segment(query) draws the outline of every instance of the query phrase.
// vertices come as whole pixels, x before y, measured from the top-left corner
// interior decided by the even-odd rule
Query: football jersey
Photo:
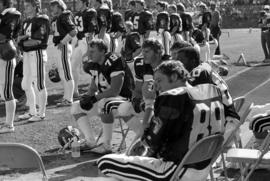
[[[64,11],[61,15],[55,18],[52,22],[53,38],[53,42],[55,45],[55,46],[59,44],[62,39],[70,32],[74,30],[76,30],[76,26],[73,20],[73,16],[71,12],[69,11]]]
[[[186,13],[182,13],[180,16],[182,20],[182,31],[188,31],[192,30],[193,26],[192,18],[190,14]]]
[[[78,40],[80,40],[84,38],[87,33],[94,33],[98,32],[97,15],[97,14],[96,10],[91,8],[92,9],[87,9],[81,12],[78,12],[75,16],[74,18],[76,26],[78,31],[77,36]]]
[[[114,54],[110,53],[106,54],[106,59],[102,65],[93,62],[89,62],[88,67],[87,69],[86,67],[86,72],[90,74],[92,77],[94,81],[97,86],[99,92],[102,92],[107,90],[110,89],[111,85],[111,79],[115,76],[122,74],[124,75],[124,82],[121,89],[120,96],[128,98],[131,98],[132,94],[132,91],[134,87],[134,82],[132,74],[129,68],[123,60],[119,57]]]
[[[156,23],[156,30],[158,31],[159,29],[163,29],[168,31],[169,29],[169,25],[170,21],[169,19],[169,15],[168,13],[164,11],[165,12],[162,12],[158,13]]]
[[[125,21],[131,21],[132,22],[133,17],[135,14],[132,10],[128,9],[129,10],[125,11],[124,18]]]
[[[140,13],[138,23],[139,23],[137,32],[142,35],[146,33],[146,31],[151,30],[155,29],[154,28],[154,19],[153,14],[149,11],[144,11]]]
[[[112,15],[112,23],[110,32],[122,32],[122,33],[126,32],[125,26],[124,24],[124,20],[121,14],[122,13],[116,12],[115,11]]]
[[[139,28],[140,16],[141,13],[135,12],[132,19],[133,27],[133,31],[135,32],[139,32]]]
[[[133,57],[133,53],[138,49],[141,48],[140,39],[140,35],[136,32],[131,32],[131,33],[125,36],[124,39],[124,43],[123,47],[121,51],[121,54],[123,58],[126,62],[128,62],[132,61]]]
[[[230,94],[229,93],[229,89],[225,81],[219,76],[217,72],[213,71],[212,67],[207,63],[202,63],[201,65],[196,68],[190,73],[191,77],[189,80],[189,83],[193,86],[199,85],[202,84],[211,84],[215,85],[220,89],[222,98],[222,102],[225,106],[225,116],[227,117],[231,117],[235,118],[239,120],[240,118],[238,114],[237,114],[233,105],[233,100]]]
[[[5,9],[0,15],[0,34],[1,34],[5,35],[6,39],[15,39],[18,37],[21,26],[21,13],[14,8],[7,8],[9,9]]]
[[[201,15],[200,19],[201,17],[199,28],[201,28],[205,23],[208,29],[210,26],[211,21],[212,17],[211,12],[207,12],[209,11],[205,12]]]
[[[195,87],[185,88],[181,87],[169,90],[160,94],[155,100],[154,109],[154,115],[151,120],[149,128],[147,128],[143,135],[142,139],[150,148],[154,156],[162,158],[166,161],[172,161],[178,164],[183,158],[188,150],[198,141],[207,136],[224,132],[224,110],[218,90],[214,85],[207,87],[204,86],[200,87]],[[197,164],[189,167],[197,168],[201,165]],[[205,163],[209,165],[209,160]]]
[[[144,61],[143,57],[137,57],[136,59],[135,57],[134,63],[135,79],[137,81],[143,82],[149,80],[149,79],[153,79],[153,73],[154,75],[153,69],[150,64],[145,64]]]
[[[23,23],[23,28],[22,35],[28,35],[30,39],[36,40],[40,40],[41,42],[41,44],[33,46],[34,47],[24,47],[23,45],[23,41],[20,43],[22,50],[26,52],[30,51],[34,51],[40,49],[46,49],[48,45],[48,41],[50,33],[50,26],[49,17],[46,15],[38,15],[30,19],[26,19]]]

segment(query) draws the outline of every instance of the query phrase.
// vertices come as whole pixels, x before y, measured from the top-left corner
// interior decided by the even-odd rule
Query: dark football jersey
[[[50,26],[49,17],[46,15],[37,15],[37,16],[30,19],[25,20],[23,24],[23,28],[22,35],[28,35],[30,39],[39,40],[41,41],[41,44],[33,46],[34,47],[25,47],[21,44],[24,41],[20,42],[22,50],[26,52],[30,51],[34,51],[40,49],[46,49],[48,45],[48,41],[50,33]]]
[[[218,133],[224,133],[224,111],[222,103],[220,101],[220,97],[217,88],[213,86],[208,88],[185,88],[181,87],[163,92],[156,98],[154,108],[154,115],[151,120],[149,128],[145,131],[142,139],[150,148],[154,156],[160,157],[167,161],[172,161],[178,164],[183,158],[186,152],[198,141],[204,137]],[[200,164],[190,166],[194,168],[200,168]],[[203,164],[210,164],[208,159],[207,163]]]
[[[53,37],[53,43],[56,45],[58,45],[63,38],[70,32],[73,30],[76,30],[76,27],[74,22],[72,13],[69,11],[64,11],[63,13],[52,21]]]
[[[128,9],[129,10],[125,11],[124,18],[125,21],[131,21],[132,22],[133,17],[135,14],[132,10]]]
[[[209,11],[205,12],[202,14],[202,24],[200,25],[199,26],[200,29],[205,23],[206,25],[209,29],[212,17],[211,12],[207,12]]]
[[[187,13],[184,13],[180,15],[180,16],[182,20],[182,31],[188,31],[192,30],[193,26],[193,23],[191,15]]]
[[[150,64],[145,64],[144,61],[143,57],[137,57],[136,59],[135,57],[134,63],[135,79],[137,81],[143,82],[144,81],[151,79],[153,79],[153,69]]]
[[[78,12],[75,16],[74,18],[77,29],[78,30],[77,37],[80,40],[85,37],[85,34],[88,33],[97,33],[98,29],[97,17],[97,13],[96,10],[91,8],[92,9],[87,9],[81,12]]]
[[[133,27],[133,31],[135,32],[139,32],[139,28],[140,18],[140,14],[142,13],[135,12],[132,19]]]
[[[111,23],[112,13],[110,9],[107,7],[105,6],[103,7],[104,6],[100,7],[97,11],[98,18],[97,16],[98,24],[99,28],[104,27],[108,28],[107,29],[107,31],[109,31],[111,27]]]
[[[174,13],[170,15],[170,32],[172,32],[172,30],[176,27],[177,29],[175,33],[180,33],[182,30],[182,21],[180,17],[177,13]]]
[[[5,9],[0,15],[0,34],[1,34],[5,35],[5,39],[15,39],[18,37],[21,26],[21,13],[14,8],[7,8],[9,9]]]
[[[156,30],[159,30],[160,28],[165,30],[169,30],[169,15],[168,13],[164,11],[164,12],[159,13],[157,16],[156,26]]]
[[[121,54],[124,60],[127,62],[131,61],[133,58],[133,54],[137,49],[141,48],[140,39],[140,35],[136,32],[131,32],[131,33],[125,36],[125,41],[124,41],[125,43],[123,49],[121,50]]]
[[[202,64],[193,70],[190,75],[191,75],[191,79],[190,77],[189,82],[192,86],[194,86],[202,84],[211,84],[215,85],[220,89],[222,97],[222,103],[224,104],[225,108],[225,116],[227,117],[231,117],[235,118],[239,120],[240,118],[238,114],[236,112],[234,107],[232,98],[229,92],[229,89],[225,81],[219,76],[217,72],[213,71],[210,65],[206,63],[202,63]]]
[[[134,87],[134,82],[133,77],[131,71],[125,62],[119,57],[114,54],[110,53],[106,54],[106,59],[102,65],[97,64],[99,63],[89,62],[89,64],[87,70],[87,72],[91,75],[94,80],[96,85],[97,85],[99,91],[102,92],[108,90],[110,87],[112,77],[122,74],[124,75],[124,81],[123,85],[121,89],[120,96],[128,98],[131,98],[132,94],[132,91]]]

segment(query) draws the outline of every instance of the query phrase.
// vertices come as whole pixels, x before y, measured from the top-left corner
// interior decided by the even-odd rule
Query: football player
[[[168,59],[170,55],[171,40],[171,36],[169,32],[169,25],[170,21],[169,19],[169,15],[167,12],[163,11],[164,12],[158,13],[157,18],[156,27],[156,31],[154,31],[150,32],[149,38],[157,39],[162,45],[164,49],[164,56],[168,57],[166,58]]]
[[[79,127],[85,136],[86,142],[89,149],[96,147],[91,151],[96,152],[101,154],[105,154],[111,152],[111,145],[113,125],[114,120],[113,111],[117,109],[120,104],[126,101],[131,98],[132,94],[133,84],[134,84],[132,74],[129,69],[125,62],[114,54],[108,52],[108,48],[103,40],[97,39],[91,42],[89,46],[90,57],[91,61],[84,67],[84,70],[91,75],[92,78],[88,94],[82,96],[81,100],[74,102],[71,111],[72,114],[77,121]],[[93,134],[87,115],[88,114],[94,116],[98,113],[101,118],[103,127],[103,143],[100,145],[96,145]],[[96,109],[98,106],[98,112]]]
[[[177,60],[180,60],[184,65],[186,69],[190,72],[190,76],[189,83],[193,86],[199,85],[202,84],[213,84],[217,86],[220,90],[222,98],[222,102],[224,106],[225,110],[226,125],[228,123],[236,124],[240,118],[239,117],[239,116],[236,112],[234,107],[232,98],[229,92],[229,89],[226,83],[211,66],[207,63],[201,63],[200,58],[199,52],[194,48],[192,47],[187,47],[180,49],[178,52]]]
[[[191,15],[185,12],[185,7],[182,3],[178,3],[177,6],[177,10],[179,15],[180,15],[182,22],[182,35],[185,41],[190,41],[190,33],[193,29],[193,24]]]
[[[72,72],[74,80],[74,97],[78,97],[79,96],[78,87],[79,76],[80,72],[79,69],[81,64],[83,60],[83,54],[84,56],[87,52],[88,48],[88,43],[92,40],[94,36],[98,31],[97,18],[97,14],[96,10],[92,8],[88,8],[89,6],[89,0],[79,0],[77,1],[76,2],[76,8],[78,12],[75,16],[75,22],[77,29],[78,32],[77,37],[78,41],[76,44],[71,58]]]
[[[53,36],[53,42],[56,48],[58,58],[56,63],[60,74],[61,79],[64,83],[64,94],[63,98],[56,106],[71,106],[73,101],[74,83],[72,72],[71,61],[72,49],[71,40],[76,36],[77,32],[76,27],[73,20],[73,16],[71,12],[67,10],[67,7],[63,0],[51,0],[50,3],[51,8],[54,18],[52,22]]]
[[[14,119],[16,104],[12,90],[14,77],[14,71],[16,63],[15,57],[16,55],[16,49],[13,42],[18,36],[20,30],[21,22],[21,13],[16,10],[16,9],[12,7],[12,0],[0,0],[0,47],[0,93],[1,97],[5,100],[6,114],[6,120],[4,124],[0,126],[0,133],[14,132]]]
[[[22,87],[25,91],[28,104],[30,108],[28,112],[18,117],[20,119],[27,119],[30,121],[39,121],[45,119],[45,113],[47,101],[47,90],[45,84],[45,70],[47,59],[47,54],[46,50],[48,45],[48,40],[50,32],[50,26],[49,17],[46,15],[41,15],[41,0],[25,0],[24,3],[24,11],[27,17],[23,24],[22,36],[20,36],[19,46],[23,52],[23,74]],[[36,101],[38,103],[39,107],[39,112],[37,112],[36,107]],[[35,95],[35,90],[33,86],[38,90],[37,95]],[[36,100],[36,96],[39,100],[39,101]]]
[[[129,6],[128,10],[125,11],[124,17],[125,21],[131,21],[132,23],[133,17],[135,15],[136,11],[136,5],[135,0],[130,0],[128,3],[128,8]]]
[[[145,5],[145,1],[143,0],[137,0],[135,1],[136,7],[136,13],[134,14],[132,22],[133,22],[133,31],[138,32],[141,34],[143,33],[140,26],[142,26],[139,24],[141,24],[140,22],[143,15],[142,15],[144,11]]]
[[[177,13],[172,13],[170,16],[170,32],[172,39],[172,44],[176,42],[184,40],[183,39],[183,38],[181,34],[182,30],[182,21],[180,17]]]
[[[198,27],[202,31],[205,38],[205,41],[209,41],[210,31],[210,25],[212,17],[211,12],[208,11],[206,4],[202,3],[200,3],[199,8],[200,13],[199,16],[200,19]]]
[[[148,115],[143,121],[149,124],[140,140],[141,144],[145,146],[147,152],[142,155],[110,154],[102,157],[98,160],[98,167],[104,175],[121,180],[170,180],[180,162],[181,162],[188,150],[199,140],[210,135],[224,132],[224,108],[221,102],[219,101],[220,97],[218,88],[214,85],[210,85],[211,89],[211,93],[206,89],[195,87],[186,87],[186,80],[189,74],[181,62],[171,60],[160,64],[155,70],[154,77],[156,88],[151,90],[152,84],[150,83],[143,87],[143,94],[146,104],[145,108]],[[210,169],[211,158],[198,163],[190,165],[182,170],[179,180],[191,181],[206,180]],[[155,100],[156,90],[161,92]]]
[[[200,47],[200,60],[203,62],[209,62],[210,60],[210,46],[208,40],[207,42],[204,36],[203,31],[200,29],[194,29],[194,31],[193,31],[191,36],[194,40]]]

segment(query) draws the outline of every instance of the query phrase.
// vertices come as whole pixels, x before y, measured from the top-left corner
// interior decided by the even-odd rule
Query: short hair
[[[175,49],[179,50],[186,47],[192,47],[192,46],[189,42],[181,40],[182,41],[177,41],[174,43],[173,44],[170,49],[173,50],[177,50]]]
[[[185,12],[185,8],[186,9],[184,5],[185,4],[179,3],[177,5],[177,9],[178,11],[182,11]]]
[[[177,6],[174,4],[170,4],[168,8],[170,8],[174,11],[177,11]]]
[[[164,1],[159,1],[155,4],[158,5],[164,9],[165,11],[167,9],[168,3]]]
[[[200,63],[200,55],[198,51],[199,50],[197,50],[193,47],[187,47],[180,49],[177,53],[177,60],[180,60],[184,65],[186,69],[190,72],[195,68],[200,65],[201,61]],[[181,54],[182,54],[189,60],[185,62],[181,60],[180,55]]]
[[[143,50],[144,48],[148,48],[152,49],[155,53],[159,53],[162,54],[163,48],[162,44],[157,40],[155,39],[148,39],[144,41],[142,46]]]
[[[89,45],[91,48],[97,47],[99,51],[104,51],[106,54],[108,51],[108,47],[104,41],[105,40],[99,39],[95,39],[91,41]]]
[[[176,74],[178,78],[184,81],[188,78],[189,73],[188,72],[184,66],[180,61],[172,60],[168,60],[163,62],[154,69],[154,72],[156,72],[158,71],[167,76],[170,77],[174,74]]]

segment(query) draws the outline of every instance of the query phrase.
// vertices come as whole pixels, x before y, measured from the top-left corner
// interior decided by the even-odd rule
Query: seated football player
[[[178,51],[183,48],[188,47],[192,47],[192,44],[188,43],[190,42],[184,41],[180,41],[173,43],[170,50],[171,52],[171,59],[173,60],[177,60],[178,56]]]
[[[214,85],[210,85],[206,88],[199,89],[195,87],[186,87],[186,82],[188,74],[182,63],[178,61],[171,60],[162,63],[155,68],[154,73],[154,84],[156,89],[152,89],[153,82],[148,82],[143,88],[143,96],[146,103],[145,107],[146,115],[143,119],[147,126],[143,135],[140,140],[146,151],[142,154],[137,155],[115,154],[109,154],[102,157],[98,160],[98,167],[102,174],[106,176],[121,180],[170,180],[177,167],[189,149],[199,140],[210,135],[224,132],[224,111],[222,102],[218,100],[220,96],[218,88]],[[180,180],[193,181],[206,180],[208,174],[211,166],[209,165],[212,160],[207,160],[189,165],[181,174]],[[156,97],[156,91],[160,91],[160,95]]]
[[[193,22],[192,18],[190,14],[186,12],[185,6],[181,3],[177,3],[177,10],[179,15],[180,15],[182,22],[182,35],[185,41],[190,41],[190,33],[193,29]]]
[[[87,148],[89,149],[95,148],[91,151],[103,154],[111,152],[111,145],[113,126],[114,118],[113,111],[117,109],[120,104],[131,98],[134,81],[131,72],[125,62],[114,54],[108,52],[108,48],[104,41],[100,39],[96,39],[91,41],[89,45],[89,51],[91,61],[84,65],[84,70],[91,75],[91,81],[88,93],[82,96],[80,100],[73,103],[71,110],[71,113],[77,122],[80,129],[85,136]],[[103,143],[97,146],[94,139],[94,133],[89,123],[88,117],[96,116],[97,114],[100,116],[103,128]]]
[[[45,15],[40,15],[41,9],[41,1],[26,0],[24,4],[25,10],[27,17],[26,21],[23,24],[23,29],[19,44],[23,52],[23,74],[22,87],[26,93],[27,102],[30,109],[28,112],[18,117],[20,119],[27,119],[30,121],[39,121],[44,119],[45,115],[47,100],[47,90],[45,84],[45,68],[47,60],[47,54],[46,50],[48,45],[48,41],[50,30],[50,26],[49,17]],[[39,112],[37,112],[36,107],[37,101],[39,106]],[[36,95],[34,87],[35,86],[38,94]],[[38,102],[35,98],[39,98]]]
[[[89,1],[87,0],[80,0],[76,1],[76,7],[77,13],[76,13],[74,18],[76,26],[78,31],[77,36],[77,41],[71,57],[72,70],[74,81],[74,92],[73,97],[78,99],[79,95],[78,86],[79,81],[80,69],[80,65],[81,65],[83,61],[83,57],[87,52],[88,48],[88,44],[93,38],[94,34],[98,31],[97,20],[97,13],[95,9],[91,8],[89,8]]]
[[[203,32],[199,29],[195,29],[192,34],[192,37],[195,41],[200,47],[200,60],[203,62],[209,62],[210,60],[210,47],[208,42],[204,36]]]
[[[268,104],[260,105],[256,105],[252,106],[251,112],[249,114],[247,118],[247,122],[249,122],[249,129],[252,130],[255,138],[255,140],[252,147],[256,149],[260,149],[261,145],[267,134],[270,129],[270,103],[266,103]]]
[[[179,60],[183,63],[185,67],[190,73],[190,77],[189,81],[188,81],[190,85],[195,86],[203,84],[213,84],[217,86],[220,90],[222,98],[222,102],[224,106],[225,109],[226,127],[228,122],[232,124],[228,124],[228,128],[230,125],[234,126],[239,123],[240,118],[238,114],[235,110],[235,109],[232,98],[229,92],[229,89],[226,83],[212,67],[207,63],[201,63],[199,53],[195,48],[191,47],[186,47],[181,49],[178,52],[177,60]]]

